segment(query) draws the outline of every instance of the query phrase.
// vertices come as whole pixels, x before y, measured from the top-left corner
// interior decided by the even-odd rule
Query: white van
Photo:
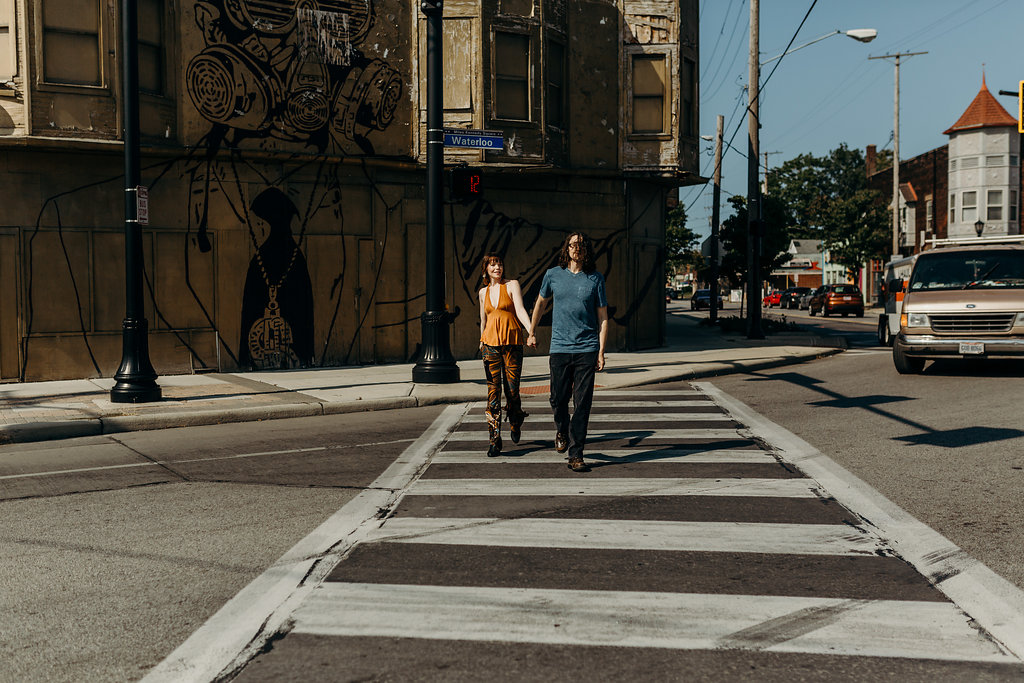
[[[887,286],[887,294],[902,294],[898,333],[893,340],[893,361],[898,372],[904,374],[921,372],[927,360],[946,358],[1024,358],[1024,244],[975,244],[969,246],[949,247],[922,252],[917,255],[909,280],[894,279]]]

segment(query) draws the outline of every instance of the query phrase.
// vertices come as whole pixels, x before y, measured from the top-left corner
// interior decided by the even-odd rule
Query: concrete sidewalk
[[[113,404],[108,398],[113,379],[92,379],[0,385],[0,444],[49,440],[131,431],[411,407],[485,399],[487,388],[480,360],[459,361],[461,382],[449,384],[418,384],[411,382],[412,364],[362,366],[283,371],[161,376],[158,381],[164,395],[160,402],[141,404]],[[648,351],[606,354],[606,369],[596,377],[599,390],[715,376],[801,362],[837,353],[845,346],[841,337],[822,338],[809,333],[788,333],[754,341],[698,324],[707,314],[692,313],[670,304],[667,325],[668,346]],[[546,394],[548,389],[547,356],[527,348],[522,385],[523,394]]]

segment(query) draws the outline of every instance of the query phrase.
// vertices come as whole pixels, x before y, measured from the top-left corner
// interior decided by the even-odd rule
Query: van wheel
[[[880,316],[878,322],[876,333],[879,346],[890,346],[892,342],[891,335],[888,326],[888,320],[886,316]]]
[[[895,368],[899,374],[918,374],[922,372],[925,364],[925,359],[906,356],[898,344],[893,343],[893,360]]]

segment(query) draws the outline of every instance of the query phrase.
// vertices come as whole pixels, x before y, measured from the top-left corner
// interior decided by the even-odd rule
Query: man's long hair
[[[559,266],[563,268],[567,268],[571,260],[569,253],[569,245],[572,239],[578,236],[580,241],[578,257],[583,272],[590,273],[595,270],[594,253],[593,245],[590,239],[583,233],[578,231],[570,234],[564,241],[559,254]]]

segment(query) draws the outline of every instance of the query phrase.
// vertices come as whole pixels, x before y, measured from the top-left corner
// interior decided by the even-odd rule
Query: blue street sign
[[[444,147],[451,147],[497,150],[502,150],[504,146],[503,134],[499,131],[493,131],[469,129],[445,129],[444,130]]]

